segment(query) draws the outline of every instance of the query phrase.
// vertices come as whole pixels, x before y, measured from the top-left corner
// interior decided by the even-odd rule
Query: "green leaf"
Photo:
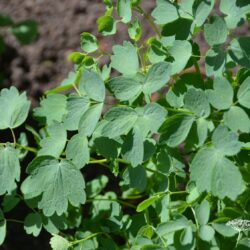
[[[90,101],[88,97],[86,96],[81,97],[79,96],[69,96],[67,99],[67,113],[64,118],[63,120],[63,124],[66,129],[70,131],[73,131],[78,129],[78,127],[80,119],[83,115],[88,109],[90,104]]]
[[[95,36],[87,32],[84,32],[80,34],[80,38],[81,42],[80,43],[82,50],[88,53],[91,53],[97,50],[98,48],[98,44],[97,40]]]
[[[66,110],[67,100],[66,96],[59,94],[49,94],[46,99],[43,99],[40,103],[40,107],[34,109],[34,115],[37,117],[41,117],[46,118],[46,122],[48,125],[52,125],[55,122],[62,122],[63,118],[63,117],[67,112]]]
[[[103,105],[104,104],[100,103],[92,106],[84,113],[80,120],[78,129],[80,134],[83,135],[87,136],[91,136],[100,118],[102,112],[103,106]]]
[[[86,92],[89,97],[94,100],[98,102],[103,102],[105,98],[105,88],[104,83],[100,76],[100,75],[93,71],[89,71],[85,69],[83,72],[82,77],[79,83],[79,88],[80,92],[84,93]]]
[[[141,212],[145,210],[150,206],[156,201],[160,198],[160,195],[156,195],[152,196],[145,200],[140,203],[139,204],[137,207],[136,211],[139,212]]]
[[[233,102],[233,95],[234,95],[232,86],[231,85],[226,78],[216,78],[215,77],[214,82],[213,90],[207,90],[207,94],[209,101],[213,107],[219,110],[222,110],[229,109]]]
[[[99,137],[94,140],[94,145],[97,151],[106,158],[109,159],[114,159],[118,157],[118,155],[119,149],[121,145],[116,141],[112,139],[110,139],[106,137]]]
[[[161,0],[157,0],[156,4],[156,8],[153,10],[152,15],[155,19],[155,23],[161,25],[172,22],[173,21],[177,19],[178,19],[179,15],[177,8],[171,3],[169,1]]]
[[[67,134],[65,129],[62,124],[56,124],[55,122],[55,124],[48,127],[47,131],[49,136],[45,138],[44,138],[40,141],[40,145],[41,149],[38,152],[38,156],[47,155],[53,156],[57,158],[60,156],[65,146],[67,138]]]
[[[233,132],[237,132],[240,131],[244,133],[249,133],[250,131],[250,120],[246,112],[241,108],[236,106],[232,106],[228,111],[224,113],[223,118],[225,125],[229,127]]]
[[[0,210],[0,246],[2,245],[5,239],[7,230],[6,229],[6,223],[7,225],[5,218],[4,220],[4,215],[1,209]]]
[[[134,125],[138,117],[138,115],[136,111],[131,108],[125,107],[114,107],[109,110],[106,114],[104,118],[107,122],[104,126],[102,130],[103,136],[106,136],[110,138],[114,138],[121,135],[126,134],[129,132]]]
[[[222,77],[224,71],[226,60],[226,56],[227,56],[225,52],[222,48],[218,47],[216,47],[208,50],[205,59],[205,65],[206,75],[210,77],[211,76],[218,77]]]
[[[163,124],[161,129],[162,135],[161,133],[160,141],[161,143],[165,143],[170,147],[175,147],[182,143],[186,138],[189,132],[194,121],[194,117],[190,115],[184,114],[177,114],[168,118],[164,124]]]
[[[141,92],[143,87],[141,83],[136,79],[130,77],[120,76],[118,77],[112,78],[108,83],[109,89],[110,87],[111,92],[113,92],[116,98],[121,101],[133,100],[137,98]]]
[[[64,238],[59,235],[53,235],[53,236],[50,240],[50,244],[52,249],[55,250],[68,250],[69,246],[70,248],[70,243]]]
[[[176,41],[177,40],[187,40],[192,37],[191,36],[193,31],[194,26],[192,26],[192,20],[188,18],[180,18],[176,20],[163,26],[162,31],[162,36],[167,37],[174,37]]]
[[[207,1],[201,0],[196,0],[193,7],[194,11],[195,20],[194,20],[196,25],[199,27],[203,25],[203,24],[206,20],[212,10],[214,6],[215,0],[205,0]]]
[[[190,171],[191,169],[191,180],[194,180],[196,182],[197,188],[200,193],[205,191],[210,192],[215,196],[219,197],[221,199],[227,197],[232,200],[236,200],[237,196],[241,194],[244,191],[245,187],[241,174],[237,167],[229,160],[223,156],[220,152],[214,149],[208,148],[204,148],[199,150],[192,161]]]
[[[0,27],[9,26],[11,26],[13,23],[13,21],[9,15],[1,14],[0,15]]]
[[[118,15],[123,19],[121,20],[123,23],[127,23],[131,21],[132,13],[131,5],[131,1],[129,0],[118,0],[117,3],[117,11]]]
[[[248,1],[230,0],[231,1],[225,0],[221,0],[220,3],[220,11],[226,15],[225,20],[229,29],[233,29],[242,24],[244,20],[245,18],[246,20],[246,14],[250,12],[250,5]]]
[[[188,109],[193,112],[196,116],[201,117],[208,117],[210,114],[210,106],[205,93],[204,91],[200,89],[190,88],[187,92],[184,97],[184,106],[187,110]]]
[[[25,217],[24,224],[24,228],[27,234],[31,234],[36,237],[40,234],[42,227],[42,219],[40,215],[41,214],[35,213],[30,213]]]
[[[70,160],[78,167],[76,168],[81,169],[84,165],[88,163],[90,158],[90,154],[88,146],[88,141],[86,137],[79,134],[77,134],[73,136],[69,141],[66,148],[66,159],[68,160]]]
[[[27,118],[30,106],[30,101],[27,100],[26,93],[24,92],[20,96],[18,90],[14,87],[9,88],[11,89],[2,89],[0,93],[0,129],[13,128],[15,128],[21,125],[26,119]]]
[[[131,167],[128,169],[129,173],[130,188],[134,188],[138,190],[139,192],[143,192],[145,190],[147,183],[147,176],[145,168],[143,166],[139,165],[139,166],[131,168]]]
[[[30,175],[26,178],[22,184],[21,189],[27,200],[41,195],[41,199],[38,204],[38,207],[43,210],[44,216],[50,216],[54,214],[61,215],[67,211],[69,201],[73,206],[77,206],[84,203],[86,198],[84,188],[85,190],[85,183],[83,177],[81,173],[74,164],[68,161],[64,160],[58,162],[55,158],[47,156],[42,156],[34,159],[29,165],[27,170]]]
[[[212,16],[210,19],[210,23],[204,25],[204,35],[207,42],[210,46],[220,45],[226,42],[228,33],[226,24],[223,18],[218,16]]]
[[[167,115],[167,111],[160,105],[156,103],[150,103],[142,108],[137,108],[136,110],[138,114],[138,117],[136,122],[135,125],[141,129],[143,136],[145,138],[150,131],[153,133],[157,133],[160,127],[163,123],[164,122]]]
[[[129,23],[128,32],[130,38],[136,42],[140,40],[142,33],[142,29],[140,21],[139,21],[137,17],[134,21]]]
[[[113,54],[111,57],[111,66],[119,72],[123,74],[124,75],[135,75],[139,69],[139,62],[137,53],[137,49],[131,43],[127,41],[124,41],[123,45],[115,45],[113,48]]]
[[[15,181],[19,181],[20,179],[20,165],[18,156],[18,152],[16,149],[9,145],[5,147],[0,146],[0,195],[2,195],[7,192],[10,193],[16,186],[16,185]]]
[[[218,150],[220,154],[230,156],[236,155],[240,150],[242,146],[242,143],[238,141],[238,137],[236,133],[229,131],[228,131],[227,127],[223,125],[219,125],[215,130],[212,136],[212,141],[216,150]]]
[[[149,94],[153,94],[151,93],[155,92],[161,88],[165,85],[166,85],[170,78],[171,67],[169,63],[165,62],[158,62],[160,63],[153,64],[153,65],[149,70],[144,83],[143,89],[144,93]]]
[[[134,168],[143,162],[144,148],[143,140],[143,136],[139,128],[138,127],[134,127],[133,129],[127,136],[122,147],[122,153],[124,160],[130,163]]]
[[[197,130],[198,141],[198,145],[196,146],[200,146],[203,145],[206,139],[207,139],[208,131],[208,130],[212,130],[211,127],[212,126],[213,128],[213,122],[211,121],[207,121],[207,120],[203,118],[200,118],[196,120]]]
[[[230,56],[234,61],[235,62],[244,67],[249,68],[250,68],[250,37],[241,37],[237,39],[236,38],[232,40],[230,45],[229,48],[229,54]]]
[[[214,227],[212,227],[208,225],[202,225],[199,229],[199,235],[202,240],[206,241],[210,241],[214,238],[215,232],[213,228]]]
[[[171,75],[173,75],[182,71],[185,67],[192,54],[192,48],[191,43],[185,40],[183,41],[179,40],[175,40],[172,46],[169,50],[170,53],[174,60],[171,64]]]
[[[112,35],[116,33],[116,23],[113,17],[108,15],[100,17],[97,19],[98,31],[98,32],[104,34],[102,35],[107,36]]]
[[[212,223],[212,226],[217,232],[225,237],[230,237],[234,236],[237,232],[237,231],[228,226],[224,223]]]
[[[29,44],[33,42],[37,37],[38,31],[38,26],[36,22],[32,20],[27,20],[14,24],[12,27],[12,32],[17,39],[21,44]]]
[[[250,77],[249,77],[247,78],[246,78],[242,84],[241,84],[239,89],[237,95],[238,100],[241,105],[249,109],[250,109]]]
[[[198,205],[195,209],[195,211],[196,217],[200,225],[204,225],[208,223],[210,214],[210,209],[209,202],[207,200],[203,200],[201,204]]]

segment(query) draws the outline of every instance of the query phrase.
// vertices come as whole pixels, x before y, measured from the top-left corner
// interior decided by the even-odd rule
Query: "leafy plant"
[[[37,108],[32,111],[39,127],[38,132],[27,124],[17,140],[16,128],[27,120],[30,103],[23,92],[20,96],[15,86],[0,92],[0,130],[11,131],[13,141],[0,143],[0,190],[3,200],[0,211],[0,243],[4,242],[7,227],[9,223],[20,222],[7,217],[10,210],[18,208],[18,203],[23,202],[31,209],[22,223],[27,233],[37,237],[42,230],[47,230],[52,236],[50,243],[53,250],[76,249],[249,249],[248,231],[250,204],[249,196],[250,172],[250,118],[250,88],[249,37],[236,37],[232,31],[244,23],[250,10],[249,1],[223,0],[219,1],[220,16],[213,15],[215,0],[197,0],[179,1],[157,0],[152,14],[145,13],[139,0],[119,0],[115,3],[110,0],[103,0],[107,12],[97,20],[98,30],[103,36],[115,35],[121,25],[128,28],[128,40],[118,45],[114,45],[111,52],[103,50],[95,36],[85,32],[81,34],[81,52],[73,52],[69,58],[75,65],[74,71],[56,88],[48,91]],[[194,38],[203,33],[209,48],[206,55],[202,55]],[[150,24],[156,36],[142,39],[144,21]],[[27,155],[33,154],[33,159],[27,166],[25,180],[19,179]],[[33,135],[36,146],[29,146],[24,136],[29,133]],[[100,59],[104,56],[109,63],[101,67]],[[203,60],[205,64],[205,75],[201,70]],[[93,178],[87,177],[89,172],[95,173]],[[241,230],[242,220],[245,226]],[[143,24],[141,16],[145,17]]]

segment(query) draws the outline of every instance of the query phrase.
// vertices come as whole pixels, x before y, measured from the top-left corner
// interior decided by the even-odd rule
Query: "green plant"
[[[30,105],[24,93],[20,95],[14,87],[2,90],[0,96],[0,130],[9,129],[13,138],[13,142],[0,142],[0,195],[4,195],[1,209],[0,244],[4,241],[7,224],[16,221],[8,218],[8,212],[16,207],[21,200],[31,209],[24,219],[24,228],[28,234],[38,235],[43,228],[53,235],[50,242],[54,250],[74,249],[238,249],[249,248],[248,232],[250,204],[249,196],[250,170],[250,122],[249,118],[250,110],[250,37],[235,37],[232,30],[245,23],[250,7],[249,1],[219,0],[220,16],[210,14],[214,7],[215,0],[200,0],[176,1],[158,0],[151,15],[143,11],[140,0],[118,0],[115,6],[112,0],[104,0],[107,12],[97,20],[98,30],[104,36],[115,35],[119,25],[127,26],[130,40],[113,46],[112,53],[101,49],[95,36],[88,33],[81,33],[81,52],[73,52],[69,58],[75,65],[75,69],[58,87],[47,92],[39,107],[35,108],[33,114],[40,127],[39,133],[27,124],[17,140],[15,129],[26,121]],[[140,38],[143,32],[140,16],[144,16],[156,34],[145,41]],[[28,152],[35,156],[26,169],[27,177],[20,183],[20,161],[24,161]],[[201,54],[195,39],[199,33],[203,33],[209,48],[205,56]],[[29,146],[25,134],[31,132],[38,146]],[[110,59],[108,64],[100,68],[100,60],[103,56]],[[83,180],[88,172],[96,173],[96,177]],[[107,90],[114,98],[111,103],[107,103],[110,98],[105,98]],[[201,74],[202,60],[205,60],[205,75]],[[118,15],[118,21],[113,14],[116,10]]]

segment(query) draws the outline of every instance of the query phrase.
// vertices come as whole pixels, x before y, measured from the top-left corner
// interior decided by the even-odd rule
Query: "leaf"
[[[143,137],[139,128],[138,127],[134,127],[133,129],[127,136],[122,147],[122,152],[121,152],[125,161],[129,162],[134,167],[135,167],[142,163],[143,161],[144,150]]]
[[[249,109],[250,109],[250,77],[249,77],[247,78],[246,78],[242,84],[241,84],[239,89],[237,95],[238,100],[241,105]]]
[[[37,117],[42,117],[46,118],[46,122],[48,125],[52,125],[55,122],[62,122],[63,118],[63,117],[67,112],[66,110],[67,100],[66,96],[59,94],[49,94],[46,99],[43,99],[40,103],[40,107],[34,109],[34,115]]]
[[[225,0],[221,0],[220,3],[220,11],[226,15],[225,20],[229,29],[233,29],[241,25],[246,18],[246,14],[250,12],[250,5],[248,1],[230,0],[231,1]]]
[[[73,136],[69,141],[66,148],[66,158],[67,160],[71,160],[78,169],[81,169],[84,165],[88,163],[90,159],[90,154],[88,146],[88,141],[86,137],[82,135],[78,134],[77,134]]]
[[[70,248],[70,243],[64,238],[59,235],[53,235],[53,236],[50,240],[50,244],[52,249],[55,250],[68,250],[69,246]]]
[[[0,146],[0,195],[2,195],[7,192],[10,193],[16,186],[16,185],[15,181],[19,181],[20,179],[20,165],[18,156],[18,152],[16,149],[9,145],[5,147]]]
[[[36,38],[38,33],[38,26],[36,22],[32,20],[27,20],[16,23],[12,27],[12,32],[17,39],[21,44],[29,44],[33,42]]]
[[[211,192],[213,196],[216,196],[223,200],[226,196],[232,200],[236,200],[237,196],[241,194],[244,191],[245,187],[241,174],[237,167],[229,160],[223,156],[220,152],[214,149],[208,148],[204,148],[199,150],[192,161],[190,171],[191,169],[191,180],[195,181],[197,188],[200,193],[206,191]]]
[[[214,6],[215,1],[213,0],[205,0],[207,1],[201,0],[197,0],[199,1],[195,1],[193,8],[194,8],[195,24],[199,27],[203,25],[203,24],[206,20],[212,10]]]
[[[109,159],[114,159],[118,157],[119,149],[121,145],[116,141],[112,139],[110,139],[106,137],[99,137],[94,140],[94,145],[97,151],[106,158]]]
[[[214,238],[215,232],[213,228],[211,226],[207,225],[202,225],[199,229],[199,235],[202,240],[206,241],[210,241]]]
[[[196,116],[201,117],[208,117],[210,114],[210,106],[205,93],[204,91],[200,89],[190,88],[187,92],[184,97],[184,106],[187,110],[188,109],[193,112]]]
[[[161,197],[159,195],[155,195],[153,196],[152,196],[145,200],[140,203],[139,204],[136,209],[137,212],[141,212],[145,210],[150,206],[157,200]]]
[[[171,3],[169,1],[161,0],[157,0],[156,4],[156,8],[153,11],[151,15],[155,18],[155,23],[161,25],[172,22],[173,21],[177,19],[178,19],[179,15],[177,8]]]
[[[150,131],[153,133],[157,133],[160,127],[163,123],[164,122],[167,115],[167,111],[160,105],[156,103],[150,103],[142,108],[138,108],[136,109],[138,116],[137,120],[135,124],[138,128],[139,127],[142,133],[143,137],[146,137],[147,135]]]
[[[120,76],[118,77],[112,78],[108,83],[109,89],[110,87],[111,92],[113,92],[116,98],[121,101],[133,100],[137,98],[138,97],[142,90],[142,83],[141,83],[136,79],[130,77]]]
[[[107,122],[104,126],[102,130],[103,136],[106,136],[110,138],[114,138],[121,135],[126,134],[129,132],[134,125],[138,117],[138,115],[136,111],[131,108],[125,107],[114,107],[109,110],[106,114],[104,118]]]
[[[210,77],[211,76],[218,77],[222,77],[225,67],[226,59],[226,55],[225,51],[221,48],[220,47],[216,47],[208,50],[205,59],[205,65],[206,75]]]
[[[196,217],[200,225],[206,225],[208,223],[210,214],[210,209],[209,202],[207,200],[203,200],[201,203],[201,204],[198,205],[195,210]]]
[[[147,176],[145,168],[143,166],[139,165],[139,166],[131,168],[131,166],[128,170],[129,172],[130,188],[134,188],[138,190],[139,192],[143,192],[145,190],[147,183]]]
[[[139,62],[136,48],[129,42],[124,40],[123,45],[117,45],[113,46],[113,54],[111,57],[111,67],[112,67],[124,75],[135,75],[139,69]]]
[[[193,26],[192,25],[192,20],[188,18],[180,18],[170,23],[164,25],[162,29],[162,36],[165,37],[175,37],[175,40],[187,40],[191,37],[192,33]]]
[[[228,33],[226,24],[223,18],[218,16],[212,16],[210,19],[210,23],[204,25],[204,35],[207,42],[210,46],[220,45],[226,42]]]
[[[58,162],[55,158],[48,156],[42,156],[34,159],[29,165],[27,170],[30,175],[26,178],[22,184],[21,189],[27,200],[41,195],[41,199],[38,203],[38,208],[42,209],[45,216],[49,217],[56,213],[57,215],[61,215],[67,211],[68,206],[68,202],[70,202],[72,206],[77,206],[84,203],[86,198],[84,188],[85,190],[85,183],[83,177],[81,173],[74,164],[68,161],[64,160]]]
[[[95,36],[87,32],[84,32],[80,34],[80,41],[81,39],[80,43],[82,50],[88,53],[91,53],[97,50],[98,48],[98,44],[97,40]]]
[[[153,65],[149,70],[144,83],[143,88],[143,92],[147,94],[151,94],[154,92],[155,92],[164,86],[169,81],[170,77],[171,67],[169,63],[165,62],[158,62],[160,63],[153,64]]]
[[[228,111],[224,113],[223,119],[226,126],[230,128],[233,132],[237,132],[240,131],[244,133],[249,133],[250,131],[250,120],[246,112],[241,108],[236,106],[232,106]]]
[[[102,35],[107,36],[112,35],[116,33],[116,23],[113,17],[108,15],[100,17],[97,20],[98,32],[104,34]]]
[[[109,180],[107,176],[103,175],[99,176],[95,179],[87,183],[86,187],[86,191],[87,195],[89,198],[93,198],[99,194],[107,185]]]
[[[185,40],[183,41],[179,40],[175,40],[172,46],[173,47],[170,47],[169,51],[174,60],[171,64],[171,75],[173,75],[182,71],[185,67],[192,54],[192,48],[191,43]]]
[[[236,39],[236,38],[232,40],[230,45],[229,48],[229,52],[228,52],[230,56],[234,61],[235,62],[244,67],[249,68],[250,68],[250,37],[241,37]]]
[[[194,117],[190,115],[184,114],[177,114],[168,118],[164,124],[163,123],[162,127],[160,131],[162,132],[160,139],[161,144],[162,143],[166,143],[169,147],[175,147],[182,143],[186,138],[189,132],[194,121]]]
[[[209,101],[213,107],[214,107],[219,110],[222,110],[229,109],[233,102],[233,95],[234,95],[232,86],[231,85],[226,78],[216,78],[215,77],[214,82],[213,90],[207,90],[207,94]]]
[[[213,123],[211,121],[207,121],[207,120],[203,118],[200,118],[196,120],[197,130],[198,141],[198,145],[196,146],[200,146],[203,145],[206,139],[207,139],[208,131],[209,130],[211,130],[211,126],[213,126]]]
[[[9,15],[1,14],[0,15],[0,27],[9,26],[11,26],[13,23],[13,21]]]
[[[25,217],[24,224],[24,228],[27,234],[31,234],[36,237],[40,234],[42,227],[42,219],[40,215],[41,214],[35,213],[30,213]]]
[[[18,90],[14,87],[13,86],[9,89],[2,89],[0,93],[0,118],[1,116],[0,125],[0,129],[12,128],[12,129],[17,127],[21,125],[26,119],[27,118],[30,106],[30,101],[27,100],[26,94],[25,92],[20,95],[19,94]]]
[[[230,237],[234,236],[237,232],[237,231],[228,226],[224,223],[212,223],[212,227],[220,234],[226,237]]]
[[[67,113],[63,119],[63,124],[66,129],[70,131],[73,131],[78,129],[78,127],[80,119],[83,115],[88,109],[90,105],[90,101],[88,97],[86,96],[81,97],[79,96],[69,96],[67,99]]]
[[[79,83],[79,88],[80,92],[84,93],[86,90],[87,95],[92,99],[98,102],[103,102],[105,98],[105,88],[104,83],[100,76],[100,75],[93,71],[89,71],[85,69],[83,72],[82,77]]]
[[[242,146],[242,143],[238,141],[238,136],[234,132],[228,131],[227,127],[223,125],[219,125],[215,130],[212,136],[212,141],[216,150],[218,150],[220,154],[228,156],[232,156],[237,154],[240,150]]]
[[[5,239],[6,235],[6,230],[7,232],[6,227],[6,223],[7,225],[5,218],[4,220],[4,215],[1,209],[0,210],[0,246],[2,245]]]
[[[65,146],[67,138],[67,134],[65,129],[62,124],[56,124],[55,122],[55,124],[48,127],[47,131],[49,135],[48,137],[44,138],[40,141],[40,145],[41,149],[38,152],[38,156],[47,155],[54,156],[55,158],[59,158]]]
[[[118,15],[123,19],[121,20],[123,23],[127,23],[131,21],[132,14],[131,5],[131,1],[129,0],[118,0],[117,3],[117,9]]]
[[[137,17],[134,21],[129,23],[128,32],[129,36],[132,40],[136,41],[136,42],[140,40],[142,33],[142,29],[140,21],[139,21]]]
[[[92,106],[84,113],[80,120],[78,129],[80,134],[83,135],[87,136],[91,136],[100,118],[102,112],[103,106],[103,105],[104,104],[100,103]]]

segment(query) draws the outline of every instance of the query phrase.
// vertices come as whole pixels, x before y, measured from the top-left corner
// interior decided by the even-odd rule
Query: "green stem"
[[[117,199],[110,199],[100,198],[96,198],[94,199],[90,199],[86,201],[86,203],[90,203],[94,201],[114,201],[126,206],[129,207],[136,209],[136,206],[133,205],[127,202]]]
[[[38,150],[36,148],[20,145],[22,144],[16,144],[16,146],[24,149],[31,152],[36,153],[37,153]]]
[[[202,78],[202,76],[199,65],[198,66],[197,60],[193,58],[193,63],[197,74],[199,74]]]
[[[138,7],[134,8],[134,10],[138,12],[144,16],[145,16],[146,20],[147,20],[154,31],[159,38],[161,37],[161,34],[158,28],[155,24],[152,18],[149,14],[145,13],[145,12],[142,8]]]
[[[22,224],[24,224],[24,222],[20,220],[14,219],[6,219],[7,222],[12,222]]]
[[[81,243],[97,236],[101,234],[107,235],[105,233],[99,232],[97,233],[95,233],[88,236],[82,239],[71,242],[70,243],[71,246]]]
[[[109,161],[106,159],[95,160],[97,159],[93,160],[91,160],[90,159],[89,164],[96,164],[105,163]]]
[[[16,144],[16,139],[15,134],[12,128],[10,128],[13,140],[14,146],[15,148]]]

